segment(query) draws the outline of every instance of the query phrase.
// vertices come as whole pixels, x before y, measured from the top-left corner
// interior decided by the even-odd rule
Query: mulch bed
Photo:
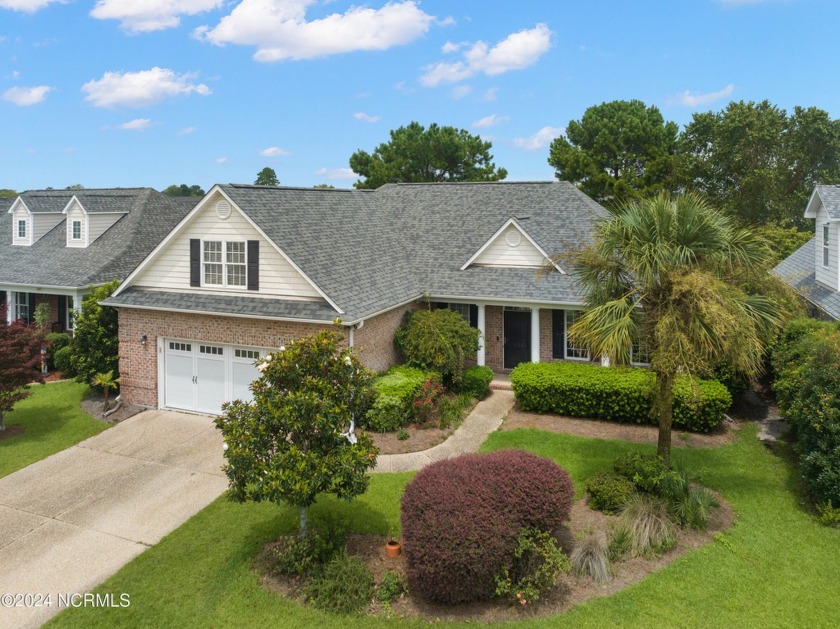
[[[146,409],[142,407],[123,402],[119,410],[104,418],[104,396],[100,393],[96,393],[83,400],[81,404],[83,411],[99,421],[110,423],[118,423],[141,412]],[[114,408],[115,404],[113,394],[109,398],[109,408]]]
[[[6,439],[9,439],[19,435],[25,432],[25,427],[17,425],[7,425],[4,431],[0,431],[0,442]]]
[[[397,439],[397,432],[377,433],[372,432],[368,433],[379,450],[379,454],[401,454],[424,451],[445,441],[457,428],[464,419],[470,414],[477,404],[475,400],[463,413],[461,420],[446,428],[437,428],[439,420],[435,412],[425,424],[409,424],[402,429],[410,435],[408,439],[401,440]]]
[[[545,594],[536,604],[522,607],[507,600],[495,600],[454,606],[437,604],[406,594],[391,604],[389,611],[377,602],[371,602],[368,613],[372,615],[419,619],[430,621],[460,621],[499,622],[542,617],[564,611],[593,598],[612,595],[692,551],[711,542],[715,534],[729,528],[735,520],[735,514],[728,503],[716,495],[722,506],[713,512],[707,531],[679,530],[675,547],[664,555],[648,559],[640,557],[629,559],[613,565],[614,575],[610,582],[601,585],[588,577],[562,576],[554,590]],[[392,559],[385,555],[385,544],[389,537],[370,535],[351,535],[348,540],[348,554],[362,559],[378,584],[386,571],[394,571],[405,577],[406,566],[404,556]],[[618,519],[590,509],[583,499],[573,505],[569,526],[560,538],[566,552],[570,554],[575,542],[575,536],[591,530],[607,530]],[[255,563],[255,569],[261,577],[263,585],[271,591],[303,604],[301,593],[304,582],[301,578],[290,578],[274,574],[270,571],[269,552],[277,543],[272,543],[265,546]]]

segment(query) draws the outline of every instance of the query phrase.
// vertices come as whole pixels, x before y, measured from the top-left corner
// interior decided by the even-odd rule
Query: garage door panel
[[[235,400],[242,400],[248,402],[253,401],[253,394],[250,389],[250,384],[260,376],[259,372],[254,364],[234,362],[232,366],[232,382],[233,386],[232,397]]]
[[[186,409],[192,409],[195,405],[193,383],[193,358],[192,353],[187,354],[175,353],[167,353],[165,360],[165,402],[167,407]]]
[[[198,354],[196,369],[197,399],[197,410],[214,414],[220,414],[222,405],[226,400],[226,368],[222,353],[222,348],[212,347],[219,352],[208,355]],[[212,349],[208,346],[201,346],[202,349]]]

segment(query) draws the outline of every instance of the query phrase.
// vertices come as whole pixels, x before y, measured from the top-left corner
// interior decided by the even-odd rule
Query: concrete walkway
[[[504,417],[514,406],[514,395],[512,391],[504,390],[495,390],[484,400],[479,402],[462,424],[446,441],[425,451],[412,453],[379,456],[373,473],[412,471],[421,469],[430,463],[454,457],[464,453],[476,451],[489,435],[501,425]]]
[[[148,411],[135,416],[94,437],[0,479],[0,597],[8,594],[52,595],[51,607],[9,607],[8,595],[0,600],[0,628],[37,627],[60,611],[58,595],[88,592],[219,496],[227,487],[227,479],[220,469],[223,462],[221,433],[214,427],[212,418],[164,411]],[[115,601],[119,604],[121,592],[114,592]]]

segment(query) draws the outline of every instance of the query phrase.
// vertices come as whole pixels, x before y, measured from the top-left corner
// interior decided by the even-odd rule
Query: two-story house
[[[817,309],[820,315],[835,320],[840,318],[840,185],[821,185],[816,187],[810,198],[805,211],[804,217],[815,219],[815,237],[800,248],[779,264],[774,270],[784,281],[798,292]]]
[[[225,185],[216,185],[104,302],[119,309],[121,394],[129,403],[218,414],[224,401],[249,397],[249,385],[257,375],[254,360],[292,339],[329,326],[337,319],[347,344],[358,347],[365,366],[381,371],[398,360],[392,339],[406,312],[426,302],[456,310],[482,333],[484,341],[474,360],[500,371],[524,361],[589,360],[585,352],[572,344],[565,332],[583,308],[583,294],[560,260],[549,273],[537,274],[557,255],[589,240],[596,220],[607,217],[607,211],[567,182],[396,184],[370,191]]]
[[[48,303],[50,307],[50,328],[55,331],[72,330],[74,314],[91,286],[98,286],[115,279],[123,280],[139,262],[147,256],[196,203],[198,199],[172,199],[150,188],[117,189],[37,190],[23,192],[15,199],[4,199],[0,211],[0,278],[0,304],[6,304],[6,316],[9,321],[21,319],[31,322],[38,304]]]

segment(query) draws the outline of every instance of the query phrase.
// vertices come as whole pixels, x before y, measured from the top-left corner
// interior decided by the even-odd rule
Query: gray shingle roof
[[[28,192],[23,195],[29,208],[29,200],[38,197],[41,208],[61,206],[60,212],[75,193],[89,211],[111,211],[128,212],[109,229],[86,248],[67,248],[64,220],[31,246],[12,246],[11,241],[11,216],[6,212],[0,213],[0,284],[14,284],[30,286],[57,286],[71,288],[82,288],[116,279],[124,279],[154,248],[191,209],[181,203],[174,202],[151,188],[72,191],[42,191]],[[79,193],[84,193],[84,201]]]
[[[818,195],[829,216],[833,219],[840,219],[840,185],[820,185],[815,187]]]
[[[781,262],[774,268],[774,272],[778,275],[790,286],[808,300],[834,319],[840,319],[840,293],[816,282],[815,275],[815,239],[811,239],[787,258]]]
[[[132,210],[141,198],[141,194],[148,189],[138,188],[117,188],[111,189],[53,190],[36,190],[23,192],[20,196],[31,213],[52,213],[61,212],[75,195],[87,212],[91,213],[110,212],[126,213]]]
[[[141,308],[210,313],[234,316],[242,316],[309,321],[332,321],[338,316],[334,309],[325,303],[311,301],[271,299],[234,295],[230,296],[143,290],[130,288],[118,296],[109,298],[101,303],[114,306],[131,306]]]

